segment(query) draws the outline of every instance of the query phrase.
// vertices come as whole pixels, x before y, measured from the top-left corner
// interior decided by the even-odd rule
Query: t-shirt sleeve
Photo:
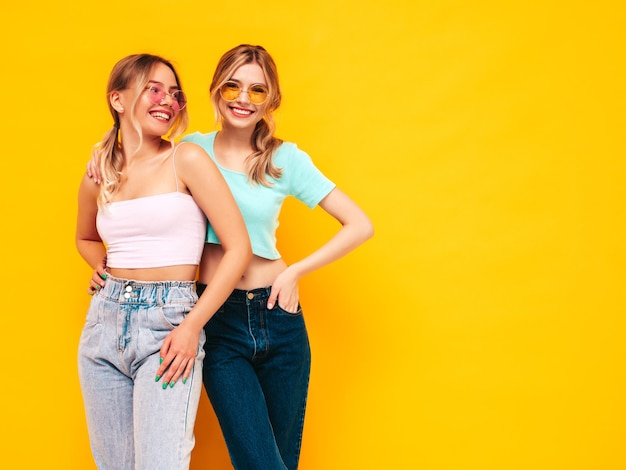
[[[198,131],[193,133],[185,136],[181,139],[181,142],[189,142],[198,143],[201,139],[201,135]]]
[[[299,200],[306,204],[310,208],[314,207],[335,188],[335,184],[324,175],[314,164],[310,156],[305,152],[297,148],[295,144],[282,144],[290,147],[287,153],[287,159],[284,169],[284,173],[289,182],[290,193]]]

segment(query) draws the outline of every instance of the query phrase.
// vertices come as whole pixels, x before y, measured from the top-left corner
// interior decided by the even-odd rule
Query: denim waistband
[[[263,300],[269,298],[271,290],[271,286],[266,287],[257,288],[250,290],[234,289],[229,296],[225,302],[231,302],[244,303],[250,300]],[[199,282],[197,284],[198,292],[201,294],[205,290],[206,284]]]
[[[232,293],[228,297],[227,301],[234,302],[244,302],[244,303],[248,300],[260,300],[269,298],[271,287],[262,287],[257,289],[248,290],[234,289]]]
[[[143,281],[128,279],[118,278],[108,274],[106,280],[105,285],[97,294],[105,297],[110,300],[116,301],[137,303],[158,304],[166,302],[172,289],[176,289],[182,292],[188,291],[191,296],[195,295],[195,281],[178,281],[174,280],[156,281]]]

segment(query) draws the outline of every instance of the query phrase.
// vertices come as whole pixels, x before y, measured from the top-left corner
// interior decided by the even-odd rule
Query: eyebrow
[[[150,80],[149,79],[148,84],[157,84],[163,86],[165,89],[165,85],[161,82],[154,80]],[[173,86],[172,86],[168,89],[170,90],[174,89],[175,90],[181,90],[181,88],[177,85]]]
[[[249,85],[252,86],[250,87],[260,85],[264,87],[268,88],[270,87],[266,84],[262,82],[256,82]],[[242,81],[231,77],[226,81],[230,81],[235,82],[241,85],[242,83]]]

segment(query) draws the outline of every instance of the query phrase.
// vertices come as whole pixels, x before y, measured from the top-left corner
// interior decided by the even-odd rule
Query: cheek
[[[226,102],[224,100],[220,100],[218,104],[218,112],[222,118],[223,117],[224,117],[228,110],[228,106]]]

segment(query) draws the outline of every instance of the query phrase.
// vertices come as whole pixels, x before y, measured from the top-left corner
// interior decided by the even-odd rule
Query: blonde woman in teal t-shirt
[[[244,218],[251,241],[253,257],[232,294],[205,326],[206,339],[203,381],[221,427],[235,470],[295,470],[298,466],[308,387],[310,364],[309,342],[298,293],[298,282],[303,276],[344,256],[373,235],[373,227],[366,214],[314,166],[309,156],[295,145],[274,137],[275,126],[272,114],[280,105],[281,95],[276,66],[268,52],[261,46],[241,45],[226,52],[218,63],[210,87],[211,100],[220,126],[219,131],[206,134],[194,133],[183,139],[201,145],[214,161],[224,176]],[[317,250],[300,260],[287,264],[276,249],[276,230],[281,206],[286,196],[294,196],[311,208],[318,205],[341,224],[339,231]],[[198,294],[211,283],[224,253],[218,238],[209,226],[199,273]],[[104,284],[95,271],[92,283]]]

